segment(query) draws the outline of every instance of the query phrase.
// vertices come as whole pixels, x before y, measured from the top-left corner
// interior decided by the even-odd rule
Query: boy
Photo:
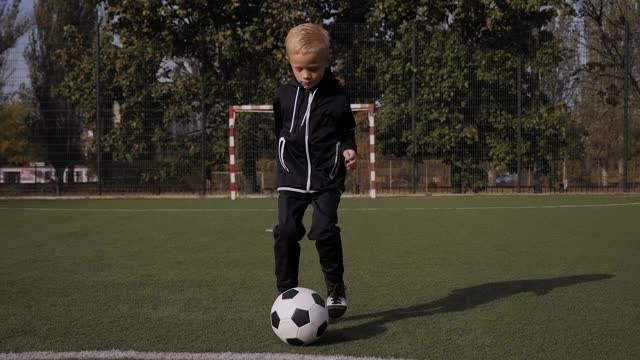
[[[313,205],[312,225],[307,237],[315,242],[328,291],[327,296],[327,308],[331,318],[341,317],[348,308],[343,277],[344,272],[342,247],[337,212],[347,170],[354,169],[356,162],[355,123],[350,107],[349,96],[329,70],[330,43],[328,32],[319,25],[310,23],[297,26],[290,30],[285,40],[286,54],[294,76],[275,91],[273,103],[276,137],[278,141],[277,153],[278,222],[274,229],[274,245],[276,284],[279,291],[283,292],[298,285],[298,272],[300,253],[299,241],[304,237],[305,231],[302,220],[308,205]]]

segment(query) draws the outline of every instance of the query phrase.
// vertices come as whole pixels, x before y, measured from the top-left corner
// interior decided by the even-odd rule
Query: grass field
[[[287,353],[432,359],[640,359],[640,195],[594,196],[417,197],[413,198],[343,199],[340,215],[346,262],[346,277],[350,307],[344,319],[331,325],[325,337],[310,347],[292,347],[281,342],[271,331],[268,314],[275,295],[273,273],[271,228],[276,218],[275,199],[230,200],[214,199],[44,200],[0,200],[0,353],[35,351],[125,350],[171,352]],[[303,242],[300,285],[325,292],[314,246],[306,238]]]

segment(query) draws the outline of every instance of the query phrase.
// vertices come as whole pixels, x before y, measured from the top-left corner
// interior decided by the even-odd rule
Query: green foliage
[[[66,51],[78,52],[87,48],[93,37],[93,27],[83,26],[87,23],[91,24],[95,18],[95,2],[78,0],[71,1],[63,0],[41,0],[35,5],[35,28],[32,32],[29,46],[25,51],[25,57],[29,65],[35,112],[29,123],[34,141],[38,142],[43,148],[43,160],[55,168],[58,181],[58,191],[63,178],[62,173],[66,167],[71,166],[84,160],[81,141],[82,133],[86,130],[83,126],[84,113],[77,103],[86,86],[77,88],[70,75],[70,71],[75,65],[64,56]]]
[[[226,1],[216,5],[204,0],[137,1],[105,0],[98,44],[94,16],[82,26],[71,21],[57,28],[55,42],[69,45],[59,49],[32,48],[32,59],[54,59],[41,62],[34,76],[34,84],[57,84],[44,93],[59,108],[71,108],[76,128],[96,130],[96,100],[101,104],[103,156],[126,167],[138,168],[142,181],[156,183],[200,172],[203,151],[206,171],[224,170],[227,163],[227,106],[233,104],[270,103],[272,92],[289,75],[283,44],[288,29],[302,22],[325,22],[332,35],[336,73],[349,86],[367,87],[355,97],[381,104],[377,124],[378,147],[386,156],[437,158],[452,166],[454,186],[460,191],[485,187],[486,171],[497,168],[515,171],[517,151],[517,94],[522,94],[522,128],[528,135],[520,145],[524,151],[523,164],[542,173],[550,171],[550,163],[562,155],[569,115],[566,106],[545,88],[543,78],[554,71],[562,60],[570,55],[549,28],[559,14],[571,14],[572,5],[560,0],[459,1],[427,0],[412,2],[385,0],[351,3],[328,0],[321,1],[297,0],[290,2]],[[50,13],[68,14],[74,6],[45,0],[39,6]],[[55,38],[44,15],[37,13],[41,43]],[[358,36],[344,36],[344,25],[357,21]],[[412,103],[411,78],[416,77],[416,104]],[[520,89],[516,81],[519,67],[523,77]],[[250,132],[240,134],[250,141],[257,141]],[[100,99],[96,99],[96,84],[100,85]],[[415,134],[410,126],[415,111]],[[160,166],[139,166],[153,161]],[[118,115],[112,110],[115,103],[119,107]]]
[[[526,115],[535,105],[545,113],[545,108],[555,109],[556,104],[546,100],[540,89],[539,76],[554,69],[563,58],[560,46],[546,26],[558,13],[567,11],[567,3],[552,1],[462,2],[422,1],[417,7],[399,4],[394,1],[383,1],[378,3],[370,21],[374,25],[383,22],[385,29],[377,35],[393,56],[379,59],[380,68],[386,70],[385,83],[379,122],[379,133],[383,139],[382,152],[396,156],[416,156],[440,158],[451,165],[454,185],[460,191],[479,187],[475,183],[481,178],[485,167],[513,167],[516,146],[517,104],[517,91],[522,93],[524,119],[535,119],[525,129],[536,129],[532,143],[556,144],[561,147],[562,141],[554,143],[558,124],[553,121],[556,117]],[[549,168],[548,163],[558,158],[532,153],[526,162],[543,172]],[[516,81],[520,58],[523,62],[523,86],[518,90]],[[411,84],[412,75],[416,80],[415,111],[412,103]],[[407,121],[415,115],[416,131],[415,138]],[[401,134],[397,135],[398,123],[403,123]],[[556,149],[551,153],[559,154],[560,150]],[[416,22],[405,20],[416,18]]]
[[[534,169],[544,174],[549,174],[554,160],[565,158],[567,145],[566,140],[565,131],[573,121],[572,115],[568,108],[562,104],[559,104],[545,108],[543,112],[532,114],[524,119],[522,131],[528,135],[523,141],[524,164],[525,167]],[[511,163],[511,169],[515,164]]]
[[[41,150],[31,142],[26,122],[30,115],[31,110],[26,104],[14,102],[0,106],[0,166],[5,165],[25,165],[32,161],[37,161]]]
[[[272,91],[286,76],[287,70],[283,47],[284,38],[289,28],[303,21],[321,21],[322,11],[312,6],[311,2],[302,0],[291,3],[252,1],[231,1],[220,4],[202,1],[105,1],[104,37],[119,40],[101,44],[101,87],[109,92],[110,102],[117,101],[120,106],[121,123],[117,126],[108,126],[103,143],[114,159],[132,165],[153,157],[161,164],[157,169],[150,167],[140,174],[145,182],[159,182],[184,175],[190,169],[200,169],[201,129],[205,127],[204,144],[206,168],[210,170],[227,168],[227,108],[229,104],[270,103]],[[82,81],[86,84],[95,83],[90,74],[91,59],[87,58],[77,69],[88,68]],[[90,110],[92,90],[84,93],[86,108]]]

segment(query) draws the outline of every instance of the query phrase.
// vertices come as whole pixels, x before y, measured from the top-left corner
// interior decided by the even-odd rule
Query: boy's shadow
[[[609,279],[615,276],[608,274],[584,274],[571,276],[545,279],[537,279],[509,281],[488,283],[476,286],[453,290],[451,294],[443,298],[428,303],[402,308],[393,309],[379,312],[345,317],[339,322],[372,319],[368,322],[341,329],[328,331],[318,345],[327,345],[337,343],[370,338],[386,331],[385,324],[406,319],[445,313],[463,311],[504,298],[521,293],[532,292],[538,295],[544,295],[556,288],[565,287],[587,282]],[[389,292],[388,296],[394,296]]]

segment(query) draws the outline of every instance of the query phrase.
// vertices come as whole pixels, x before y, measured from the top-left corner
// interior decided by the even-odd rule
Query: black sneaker
[[[345,312],[347,308],[347,301],[344,284],[340,284],[329,288],[326,303],[329,315],[329,317],[333,319],[340,318]]]

